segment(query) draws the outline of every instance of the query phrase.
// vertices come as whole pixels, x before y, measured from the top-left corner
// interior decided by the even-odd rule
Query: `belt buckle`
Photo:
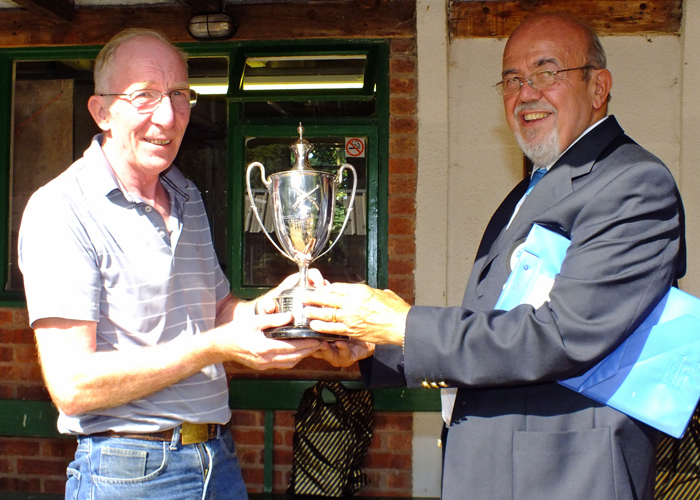
[[[198,424],[186,422],[183,422],[181,426],[181,441],[183,445],[194,444],[205,442],[209,440],[208,425],[206,424]]]

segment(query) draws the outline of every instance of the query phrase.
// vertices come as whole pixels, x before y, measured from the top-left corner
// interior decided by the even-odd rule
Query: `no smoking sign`
[[[352,157],[365,157],[365,138],[364,137],[360,138],[345,138],[345,151],[347,156]]]

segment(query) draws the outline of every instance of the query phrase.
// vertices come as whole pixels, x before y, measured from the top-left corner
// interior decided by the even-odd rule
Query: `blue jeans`
[[[108,499],[149,500],[247,500],[247,494],[233,440],[229,430],[223,431],[219,437],[203,443],[186,445],[180,444],[180,427],[174,430],[172,442],[108,437],[79,437],[74,461],[67,468],[66,500],[104,500]]]

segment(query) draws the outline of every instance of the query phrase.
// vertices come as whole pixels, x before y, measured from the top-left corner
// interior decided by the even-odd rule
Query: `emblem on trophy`
[[[282,292],[276,300],[280,312],[292,312],[294,319],[292,324],[270,329],[264,332],[267,337],[276,339],[315,338],[330,340],[347,340],[347,336],[318,333],[310,328],[308,319],[303,315],[303,304],[306,294],[313,293],[313,287],[309,284],[307,275],[310,263],[330,251],[343,234],[353,208],[357,184],[357,175],[353,166],[346,163],[339,167],[337,175],[314,170],[309,163],[309,154],[314,146],[302,137],[304,129],[300,122],[298,129],[299,139],[289,147],[295,155],[294,167],[290,170],[265,176],[265,167],[259,162],[250,163],[247,170],[247,192],[253,213],[266,236],[279,252],[297,264],[299,269],[299,281],[295,286]],[[258,212],[251,186],[251,173],[256,168],[260,169],[261,179],[269,194],[278,244],[267,231]],[[345,169],[353,172],[353,187],[344,221],[336,239],[326,248],[333,225],[337,189],[342,181]]]

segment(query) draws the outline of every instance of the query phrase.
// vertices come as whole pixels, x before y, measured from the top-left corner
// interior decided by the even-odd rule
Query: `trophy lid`
[[[309,161],[308,156],[314,147],[313,145],[303,138],[303,134],[304,128],[300,122],[297,129],[299,133],[299,139],[289,147],[295,153],[295,162],[292,170],[310,171],[314,171]]]

